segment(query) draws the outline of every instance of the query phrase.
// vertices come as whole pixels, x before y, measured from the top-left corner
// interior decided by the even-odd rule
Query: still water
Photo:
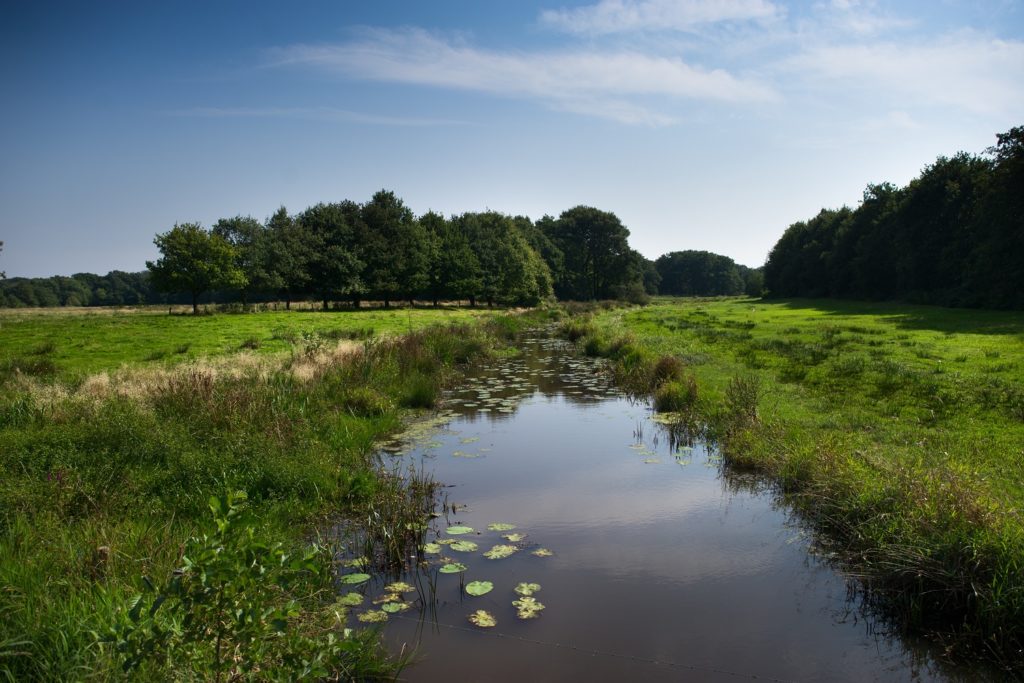
[[[486,367],[446,397],[447,412],[433,431],[418,430],[391,447],[402,453],[383,456],[394,465],[422,467],[445,485],[446,514],[433,521],[426,541],[443,543],[419,584],[433,584],[408,611],[390,616],[383,633],[392,649],[416,650],[416,662],[402,673],[403,681],[742,681],[746,680],[833,681],[975,680],[977,676],[938,665],[925,646],[887,636],[849,597],[846,580],[810,551],[812,544],[797,520],[758,479],[728,474],[702,444],[679,448],[644,404],[629,401],[609,385],[596,361],[576,358],[560,341],[529,340],[521,355]],[[521,582],[541,584],[534,599],[545,606],[536,619],[518,620],[514,588]],[[468,615],[485,609],[498,623],[487,630],[469,623]],[[494,590],[477,598],[466,594],[465,587],[471,581],[491,581]],[[516,552],[500,560],[482,554],[496,545],[514,545]],[[466,571],[446,575],[436,570],[449,560],[465,564]],[[468,539],[478,549],[455,551],[450,543]],[[465,535],[449,534],[450,526],[472,527]],[[492,524],[514,525],[514,529],[488,530]]]

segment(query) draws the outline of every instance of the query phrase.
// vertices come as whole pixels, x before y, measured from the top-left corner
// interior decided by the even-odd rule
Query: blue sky
[[[869,181],[904,184],[938,156],[985,150],[1000,132],[1024,123],[1024,5],[1014,0],[899,2],[840,0],[793,3],[780,0],[552,0],[317,2],[270,3],[224,1],[9,3],[0,22],[0,154],[0,268],[10,277],[139,269],[156,254],[152,236],[186,220],[211,225],[220,217],[247,213],[263,219],[283,204],[293,213],[319,201],[365,200],[381,187],[395,191],[417,214],[491,209],[538,218],[582,203],[615,212],[632,232],[631,244],[651,259],[674,249],[707,249],[756,267],[788,225],[827,207],[856,204]]]

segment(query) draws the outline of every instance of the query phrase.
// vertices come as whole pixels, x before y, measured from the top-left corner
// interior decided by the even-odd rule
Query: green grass
[[[587,352],[613,357],[620,381],[637,393],[652,393],[659,404],[692,411],[719,446],[729,466],[758,469],[774,477],[791,501],[833,542],[846,569],[864,577],[870,595],[900,622],[944,639],[952,649],[982,651],[1019,664],[1024,630],[1024,315],[1017,313],[828,301],[658,300],[644,309],[602,311],[566,330]],[[674,357],[695,388],[676,378],[660,381],[655,368]]]
[[[166,308],[147,307],[138,309],[34,309],[30,310],[0,309],[0,381],[17,369],[23,374],[46,378],[79,379],[98,372],[115,370],[125,365],[168,365],[191,359],[215,357],[235,353],[242,349],[268,354],[288,352],[297,341],[319,338],[328,341],[346,338],[403,334],[432,325],[471,321],[494,313],[485,309],[372,309],[349,311],[268,311],[255,314],[169,315]]]
[[[119,656],[95,637],[122,623],[132,595],[140,591],[142,575],[164,582],[181,563],[185,543],[207,524],[209,497],[244,490],[258,525],[257,538],[296,552],[340,516],[365,517],[366,510],[386,509],[400,530],[418,527],[408,518],[430,506],[421,493],[402,499],[401,486],[419,486],[413,478],[397,484],[392,473],[380,473],[372,456],[375,442],[400,426],[410,410],[434,405],[444,384],[455,381],[463,368],[499,350],[526,319],[495,317],[476,323],[468,312],[397,311],[365,313],[267,313],[238,316],[76,315],[4,317],[4,333],[20,324],[19,350],[29,358],[57,354],[62,370],[49,376],[6,383],[0,391],[0,559],[0,680],[106,680],[118,677]],[[133,334],[168,348],[169,367],[138,364],[101,381],[81,377],[86,368],[108,369],[155,348]],[[392,672],[369,637],[345,656],[355,672]],[[274,345],[272,329],[295,330],[294,341],[251,364],[232,354],[251,336],[268,341],[255,350],[262,354]],[[187,674],[172,657],[143,665],[144,679],[165,680]],[[297,619],[309,629],[324,621],[330,601]],[[189,356],[209,348],[224,358],[173,364],[171,356]],[[414,332],[351,343],[346,336],[364,337],[369,326],[380,332]],[[59,357],[64,339],[79,340],[79,351]],[[395,529],[373,529],[368,536],[394,537]],[[107,346],[98,357],[85,351]]]

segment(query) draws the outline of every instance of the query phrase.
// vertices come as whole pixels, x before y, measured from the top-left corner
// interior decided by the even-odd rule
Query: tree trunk
[[[198,312],[198,295],[196,292],[192,292],[192,299],[193,315],[196,315]]]
[[[476,304],[476,300],[475,296],[471,295],[469,298],[470,307],[475,309]]]
[[[323,300],[323,310],[326,311],[328,310],[328,299],[325,297]]]
[[[386,309],[390,308],[390,303],[389,299],[385,298],[384,301],[384,308]]]

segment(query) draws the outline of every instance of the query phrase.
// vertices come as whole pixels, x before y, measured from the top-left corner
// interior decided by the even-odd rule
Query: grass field
[[[169,315],[166,307],[141,308],[27,309],[0,309],[0,379],[17,371],[43,378],[80,379],[97,372],[114,370],[125,365],[175,364],[183,360],[221,356],[245,349],[263,353],[287,352],[298,342],[320,339],[329,341],[406,333],[435,324],[469,321],[491,314],[485,309],[439,309],[425,308],[369,309],[353,311],[284,310],[262,312],[258,314]]]
[[[377,440],[401,427],[405,416],[434,406],[444,385],[457,379],[463,368],[500,349],[530,317],[468,311],[400,310],[325,313],[291,312],[189,317],[146,312],[4,313],[0,321],[7,372],[0,378],[0,675],[0,680],[119,680],[121,666],[133,666],[140,680],[228,680],[256,669],[291,679],[341,673],[343,678],[389,677],[396,669],[371,632],[346,635],[345,611],[332,584],[331,551],[311,554],[310,541],[343,518],[373,521],[364,533],[386,550],[375,570],[392,571],[388,557],[408,558],[408,548],[393,545],[423,525],[433,487],[412,474],[380,471],[373,456]],[[248,516],[225,496],[234,491],[246,491]],[[33,371],[32,362],[52,358],[49,371]],[[134,599],[147,586],[142,577],[151,578],[155,593]]]
[[[845,569],[863,577],[870,594],[901,622],[943,639],[951,648],[977,648],[1020,666],[1024,627],[1024,314],[830,301],[660,300],[642,309],[601,311],[586,322],[569,323],[570,332],[590,353],[612,356],[622,382],[654,395],[656,406],[682,411],[683,421],[707,429],[730,465],[768,472],[810,521],[826,532]]]

